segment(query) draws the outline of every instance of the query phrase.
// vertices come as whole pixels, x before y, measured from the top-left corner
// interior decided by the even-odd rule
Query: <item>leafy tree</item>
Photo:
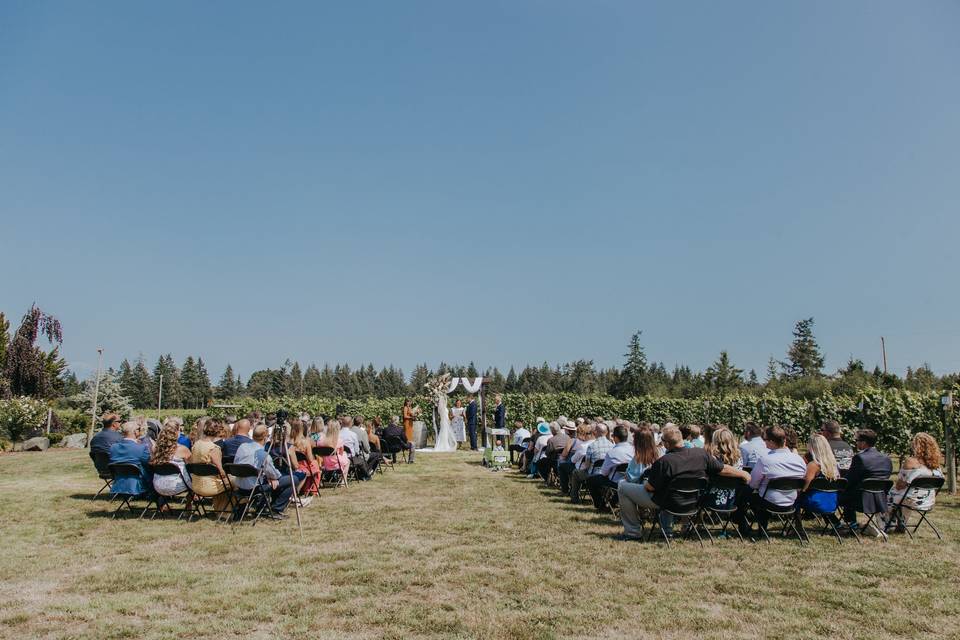
[[[0,399],[9,396],[9,382],[6,376],[7,352],[9,341],[9,322],[1,311],[0,314]]]
[[[640,340],[643,331],[638,331],[632,336],[628,346],[628,351],[624,355],[626,361],[620,375],[617,387],[614,392],[616,396],[622,398],[632,396],[646,395],[648,391],[647,368],[647,360],[645,352]]]
[[[932,370],[928,363],[924,363],[915,370],[908,367],[904,383],[905,388],[911,391],[924,392],[929,392],[939,388],[941,385],[941,381]]]
[[[106,413],[115,413],[124,418],[129,417],[133,411],[131,399],[125,395],[116,375],[109,372],[102,372],[98,389],[94,375],[84,383],[83,390],[78,394],[69,399],[69,404],[78,410],[89,411],[93,403],[94,392],[97,391],[97,405],[95,413],[99,417]]]
[[[813,334],[814,319],[811,317],[797,322],[793,333],[794,339],[788,350],[786,362],[780,364],[786,375],[794,378],[812,376],[820,376],[824,363],[824,358],[820,351],[820,348]]]
[[[723,398],[729,393],[735,390],[743,384],[742,374],[744,370],[734,367],[730,360],[727,350],[722,350],[717,360],[709,367],[705,373],[704,378],[714,392]]]
[[[3,385],[5,393],[20,396],[54,397],[57,387],[57,378],[64,368],[66,364],[52,377],[58,361],[58,356],[54,356],[51,362],[50,355],[57,352],[57,348],[62,342],[62,329],[59,321],[33,305],[23,317],[20,327],[4,349],[4,376],[7,383]],[[40,336],[44,336],[53,347],[50,354],[43,351],[36,343]],[[5,336],[7,331],[6,320],[0,335]]]

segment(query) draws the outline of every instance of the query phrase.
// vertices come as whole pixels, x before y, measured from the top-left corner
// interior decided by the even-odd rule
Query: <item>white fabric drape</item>
[[[483,380],[483,376],[475,378],[472,382],[468,377],[460,378],[454,377],[449,380],[447,392],[448,394],[452,393],[460,384],[470,393],[477,393],[482,386]]]

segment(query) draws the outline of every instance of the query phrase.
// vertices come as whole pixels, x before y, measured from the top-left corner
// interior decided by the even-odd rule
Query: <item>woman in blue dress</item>
[[[800,505],[805,510],[823,515],[832,514],[837,510],[838,493],[814,490],[809,490],[811,483],[818,478],[825,478],[831,481],[835,481],[840,477],[837,462],[832,449],[825,437],[819,434],[813,434],[807,442],[807,450],[806,454],[807,468],[805,478],[804,490],[799,499]]]

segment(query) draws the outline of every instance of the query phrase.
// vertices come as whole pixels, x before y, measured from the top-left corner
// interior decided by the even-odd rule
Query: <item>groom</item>
[[[468,396],[469,403],[466,408],[466,413],[467,425],[470,442],[470,447],[472,451],[477,451],[477,423],[478,409],[477,402],[474,396],[472,394]]]

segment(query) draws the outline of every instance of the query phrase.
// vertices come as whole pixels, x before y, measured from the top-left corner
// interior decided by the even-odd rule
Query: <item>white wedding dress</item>
[[[440,422],[435,444],[434,451],[439,452],[451,452],[457,450],[457,443],[451,427],[447,405],[447,398],[446,394],[440,394],[437,399],[437,406]]]

